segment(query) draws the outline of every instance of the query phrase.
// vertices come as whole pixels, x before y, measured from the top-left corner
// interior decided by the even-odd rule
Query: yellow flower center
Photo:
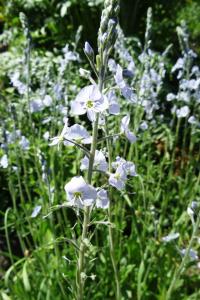
[[[120,178],[120,174],[118,173],[116,173],[114,177],[115,177],[115,179],[119,180]]]
[[[74,192],[74,198],[81,198],[82,194],[81,192]]]
[[[93,101],[89,99],[87,102],[86,106],[88,107],[86,108],[92,108],[93,106]]]

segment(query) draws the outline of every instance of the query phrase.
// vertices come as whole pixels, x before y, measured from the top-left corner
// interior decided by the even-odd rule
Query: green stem
[[[76,277],[77,293],[77,300],[83,300],[84,294],[84,287],[85,279],[84,275],[85,267],[85,259],[86,247],[87,247],[85,242],[87,238],[88,234],[88,225],[90,221],[90,207],[84,207],[84,215],[82,232],[80,246],[78,261]],[[89,161],[89,165],[87,179],[88,183],[91,184],[92,180],[93,168],[95,153],[97,145],[98,129],[99,118],[99,114],[96,114],[96,119],[94,123],[93,128],[92,142],[90,156]]]
[[[171,298],[171,296],[175,288],[176,284],[180,277],[183,272],[185,265],[188,259],[189,255],[191,249],[195,238],[196,238],[200,222],[200,214],[199,212],[197,219],[197,220],[193,228],[193,232],[187,249],[186,250],[185,254],[179,267],[175,271],[170,285],[167,291],[166,298],[165,300],[170,300]]]
[[[109,227],[109,239],[110,255],[114,272],[114,273],[116,288],[115,292],[116,300],[120,300],[121,298],[120,284],[118,270],[116,261],[115,256],[114,246],[113,229],[111,225]],[[112,157],[112,149],[109,138],[106,141],[108,151],[108,155],[109,171],[110,173],[112,170],[112,165],[111,167]],[[111,202],[111,192],[109,196],[110,200],[110,204],[108,210],[108,219],[110,224],[112,224]],[[109,136],[109,130],[107,124],[107,120],[105,120],[105,131],[107,136]]]

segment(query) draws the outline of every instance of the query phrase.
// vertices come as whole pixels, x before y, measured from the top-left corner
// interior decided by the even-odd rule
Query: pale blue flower
[[[86,183],[82,176],[76,176],[71,179],[70,182],[65,185],[65,190],[67,195],[67,199],[69,203],[71,206],[75,206],[79,208],[83,208],[85,206],[90,206],[94,204],[96,200],[97,196],[97,193],[95,188],[90,185]]]
[[[31,215],[31,218],[33,218],[37,217],[40,212],[42,208],[42,207],[43,206],[39,205],[35,207]]]
[[[58,83],[54,85],[53,90],[55,95],[58,100],[61,100],[63,96],[62,86]]]
[[[124,167],[120,165],[121,166],[117,167],[116,172],[114,174],[110,174],[109,179],[109,184],[115,187],[119,190],[122,190],[125,186],[126,181],[127,177],[127,175]]]
[[[15,73],[10,76],[10,77],[12,85],[18,90],[19,94],[24,95],[27,90],[27,86],[19,80],[20,76],[20,73],[18,72]]]
[[[66,45],[62,50],[64,54],[64,57],[61,68],[61,72],[64,71],[65,68],[67,64],[71,61],[77,61],[79,60],[79,56],[78,53],[70,51],[69,49],[69,45],[67,43]]]
[[[93,167],[94,170],[98,170],[104,172],[106,172],[108,169],[108,164],[106,160],[105,156],[101,150],[96,150],[95,153],[95,155]],[[81,164],[80,169],[83,170],[87,170],[89,166],[89,159],[86,155],[81,161]]]
[[[88,118],[92,121],[94,121],[95,115],[97,113],[104,112],[108,107],[108,102],[106,101],[106,97],[103,97],[98,88],[96,85],[89,85],[91,86],[87,86],[81,90],[75,99],[71,104],[71,110],[74,115],[82,115],[86,113],[87,113]]]
[[[198,254],[196,250],[190,249],[189,251],[189,255],[190,259],[195,261],[199,259]],[[180,250],[181,257],[182,256],[184,256],[187,250],[188,249],[184,249]]]
[[[123,165],[126,164],[126,160],[125,159],[120,157],[121,156],[117,156],[115,161],[113,162],[112,163],[112,167],[116,170],[118,167]]]
[[[135,165],[134,163],[130,161],[126,161],[125,159],[120,157],[121,156],[117,156],[116,159],[116,161],[112,163],[112,167],[116,170],[118,167],[122,167],[125,171],[127,176],[129,175],[130,176],[137,176]]]
[[[35,99],[31,101],[30,104],[30,109],[31,113],[39,112],[43,110],[45,106],[42,100],[40,99]]]
[[[39,99],[35,99],[30,102],[30,111],[33,113],[42,111],[45,107],[50,107],[52,105],[53,101],[50,95],[45,95],[43,99],[37,98]]]
[[[124,165],[127,175],[132,176],[137,176],[135,165],[133,162],[127,161],[125,165]]]
[[[148,129],[148,125],[146,121],[143,121],[140,125],[139,127],[144,131]]]
[[[48,141],[50,136],[50,135],[49,131],[46,131],[43,135],[44,140]]]
[[[65,122],[63,130],[62,129],[61,134],[55,137],[50,139],[51,140],[53,141],[49,144],[49,146],[53,146],[58,145],[59,148],[59,145],[62,141],[63,143],[64,138],[64,135],[69,131],[68,120],[67,118],[65,121]]]
[[[109,205],[109,200],[107,191],[105,189],[101,189],[101,190],[97,192],[96,206],[97,208],[108,209]]]
[[[187,92],[183,91],[180,91],[177,95],[177,99],[187,103],[190,102],[190,94],[186,91]]]
[[[137,139],[133,132],[132,133],[129,129],[130,117],[128,114],[127,116],[123,117],[121,121],[121,125],[120,129],[122,134],[126,134],[125,135],[130,142],[131,143],[137,142],[136,141]]]
[[[197,124],[197,120],[194,116],[190,116],[188,120],[188,123],[193,124]]]
[[[45,95],[44,100],[43,98],[43,103],[45,107],[50,107],[52,105],[53,101],[51,96],[49,95]]]
[[[167,94],[166,100],[169,102],[175,99],[176,99],[176,95],[172,93],[168,93],[170,94]]]
[[[110,72],[115,73],[116,73],[117,67],[117,65],[114,59],[109,59],[108,63],[108,67],[110,71]]]
[[[21,136],[21,141],[20,139],[19,144],[23,150],[28,150],[30,145],[30,143],[28,139],[24,136]]]
[[[6,140],[8,144],[12,144],[12,143],[16,142],[17,139],[21,137],[21,132],[20,130],[16,130],[12,132],[6,131]]]
[[[179,58],[176,63],[173,67],[171,71],[172,71],[172,73],[176,71],[176,70],[183,69],[184,68],[185,60],[186,59],[180,58]]]
[[[75,142],[78,143],[86,144],[90,144],[92,140],[92,138],[88,132],[83,126],[78,124],[75,124],[70,127],[69,127],[64,135],[64,139],[67,139],[64,142],[65,145],[73,145],[73,144],[69,142],[70,140]],[[67,141],[68,139],[69,141]]]
[[[114,115],[118,115],[120,112],[120,106],[117,100],[117,99],[116,95],[114,91],[110,91],[107,95],[107,97],[109,105],[109,113]]]
[[[135,103],[137,102],[137,98],[135,94],[132,90],[124,80],[123,75],[123,70],[120,65],[117,65],[116,73],[114,77],[117,85],[121,91],[122,95],[128,100],[133,103]]]

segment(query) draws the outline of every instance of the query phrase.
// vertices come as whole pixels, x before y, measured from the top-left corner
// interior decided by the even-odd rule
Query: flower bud
[[[79,69],[80,76],[85,78],[88,79],[90,78],[91,74],[91,72],[82,68]]]
[[[93,49],[88,42],[85,42],[84,51],[85,53],[88,57],[93,59],[94,57],[94,53]]]

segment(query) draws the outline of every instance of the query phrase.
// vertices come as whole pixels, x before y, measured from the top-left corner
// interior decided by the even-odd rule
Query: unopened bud
[[[93,59],[94,57],[94,53],[93,49],[88,42],[85,42],[84,51],[85,53],[88,57]]]
[[[79,69],[80,76],[85,78],[88,79],[90,78],[91,74],[91,72],[82,68]]]

